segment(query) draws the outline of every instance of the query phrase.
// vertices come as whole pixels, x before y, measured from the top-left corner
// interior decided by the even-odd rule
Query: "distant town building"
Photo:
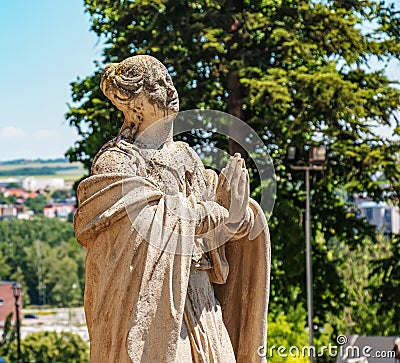
[[[0,328],[4,328],[4,323],[7,317],[12,313],[12,321],[15,322],[15,300],[12,289],[13,281],[0,281]],[[22,302],[20,299],[20,313],[22,310]]]
[[[69,198],[65,198],[65,203],[76,205],[76,203],[77,201],[75,196]]]
[[[65,182],[63,178],[43,178],[27,177],[23,179],[22,184],[23,189],[30,191],[33,191],[41,189],[64,189],[65,187]]]
[[[0,219],[13,218],[17,218],[18,212],[18,210],[16,206],[12,205],[0,205]]]
[[[364,201],[358,205],[361,216],[366,218],[371,224],[375,225],[378,229],[387,234],[396,234],[400,233],[400,211],[398,206],[390,206],[384,203],[377,203],[370,201]]]
[[[27,199],[30,198],[34,198],[38,196],[38,193],[34,192],[29,192],[21,188],[6,188],[3,193],[5,197],[9,198],[7,197],[13,196],[17,198]]]
[[[47,205],[46,205],[44,209],[44,216],[48,218],[66,218],[72,213],[75,211],[75,204],[65,203],[55,203]]]
[[[26,210],[28,211],[18,212],[17,219],[26,220],[27,220],[34,216],[34,211],[30,210]]]

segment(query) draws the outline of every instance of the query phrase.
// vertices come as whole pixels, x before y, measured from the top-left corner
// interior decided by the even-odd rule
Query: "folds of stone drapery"
[[[178,337],[180,332],[191,263],[191,248],[193,248],[196,224],[207,216],[210,211],[214,213],[212,223],[219,223],[226,215],[222,209],[216,208],[215,203],[205,201],[199,205],[193,200],[179,195],[165,195],[158,190],[156,185],[143,178],[110,173],[92,176],[81,183],[78,189],[79,206],[74,222],[78,242],[87,248],[87,275],[85,295],[85,307],[91,343],[91,358],[93,362],[128,362],[153,361],[174,362]]]
[[[251,200],[249,205],[254,215],[254,219],[248,229],[248,233],[237,238],[235,236],[223,246],[225,259],[230,268],[224,284],[214,286],[215,295],[221,305],[224,322],[228,331],[236,357],[236,363],[258,363],[265,362],[265,358],[259,352],[263,352],[266,342],[267,316],[271,259],[270,252],[270,240],[266,218],[261,208],[255,201]]]

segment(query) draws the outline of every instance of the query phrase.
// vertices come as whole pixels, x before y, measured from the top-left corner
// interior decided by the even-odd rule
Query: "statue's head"
[[[105,68],[102,75],[100,86],[103,92],[117,108],[124,112],[128,112],[131,106],[133,100],[145,97],[150,103],[157,106],[167,114],[176,114],[179,110],[179,102],[178,95],[171,78],[165,66],[154,57],[146,55],[138,55],[126,59],[119,63],[112,63]]]

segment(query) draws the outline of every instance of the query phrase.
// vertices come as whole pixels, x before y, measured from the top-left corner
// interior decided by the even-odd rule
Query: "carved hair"
[[[175,112],[179,112],[179,102],[178,95],[171,78],[165,66],[154,57],[146,55],[138,55],[126,59],[119,63],[112,63],[105,68],[102,75],[100,87],[105,95],[109,98],[113,90],[118,89],[130,99],[137,97],[141,94],[146,95],[151,103],[155,103],[160,107]]]

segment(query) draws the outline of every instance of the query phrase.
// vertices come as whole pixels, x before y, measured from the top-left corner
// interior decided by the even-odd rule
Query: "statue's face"
[[[114,80],[105,80],[102,86],[103,91],[105,94],[118,109],[124,112],[129,111],[130,108],[135,107],[144,99],[148,100],[153,105],[157,105],[157,107],[161,108],[162,101],[168,99],[168,92],[172,92],[165,77],[160,77],[160,79],[153,80],[150,85],[143,87],[139,94],[134,94],[130,91],[118,86]],[[160,100],[160,102],[156,102],[156,100]]]
[[[132,97],[138,97],[142,92],[150,99],[152,103],[156,103],[161,107],[165,107],[173,111],[179,112],[179,104],[178,95],[166,68],[158,61],[154,58],[150,57],[140,58],[143,56],[135,56],[125,60],[120,63],[113,63],[107,66],[103,73],[101,83],[101,88],[105,95],[119,108],[120,106],[124,108],[126,101]]]
[[[160,120],[165,119],[168,115],[168,111],[165,107],[161,107],[156,103],[152,102],[148,96],[143,92],[137,96],[133,97],[122,90],[115,88],[110,92],[109,98],[116,107],[124,113],[126,119],[131,120],[136,123],[142,125],[143,129]]]
[[[132,107],[132,102],[135,98],[136,99],[140,97],[134,97],[126,91],[115,86],[111,86],[106,88],[105,93],[106,95],[115,106],[120,110],[125,113],[126,112]]]

